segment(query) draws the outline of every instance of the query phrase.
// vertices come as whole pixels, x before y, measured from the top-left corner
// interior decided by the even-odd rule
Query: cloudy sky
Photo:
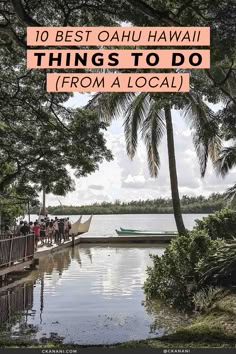
[[[142,142],[139,142],[138,150],[136,156],[132,162],[126,155],[124,136],[122,124],[122,119],[114,121],[105,134],[107,145],[112,151],[115,159],[111,162],[103,162],[100,166],[99,170],[86,178],[76,179],[76,190],[65,197],[59,197],[51,195],[47,196],[47,205],[58,205],[59,201],[65,205],[79,205],[88,204],[96,202],[121,200],[126,201],[142,199],[154,199],[160,197],[170,197],[170,189],[166,140],[166,136],[164,136],[160,147],[161,167],[158,178],[150,178],[147,165],[145,148]],[[236,171],[233,171],[224,179],[217,177],[210,163],[204,180],[200,176],[200,172],[198,163],[192,142],[191,133],[183,119],[178,112],[174,112],[173,119],[176,153],[179,187],[180,194],[197,195],[201,194],[208,195],[214,192],[222,192],[236,182]],[[68,103],[68,105],[75,108],[84,105],[87,101],[89,96],[85,94],[76,94]]]

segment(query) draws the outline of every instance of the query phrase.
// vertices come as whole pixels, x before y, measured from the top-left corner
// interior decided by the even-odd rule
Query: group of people
[[[71,223],[69,217],[64,219],[59,219],[56,217],[50,220],[47,216],[43,219],[37,220],[34,222],[20,221],[19,225],[17,225],[16,234],[21,235],[25,235],[30,233],[34,233],[35,237],[35,245],[37,248],[39,240],[41,241],[41,245],[45,244],[52,245],[54,241],[56,243],[61,243],[63,239],[65,241],[69,239],[69,235],[71,227]]]

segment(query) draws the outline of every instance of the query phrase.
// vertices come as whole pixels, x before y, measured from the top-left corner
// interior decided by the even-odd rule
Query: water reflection
[[[33,284],[24,284],[17,287],[11,288],[8,290],[0,293],[0,323],[1,327],[8,323],[13,323],[19,314],[25,314],[26,320],[28,316],[28,311],[32,309],[33,305]]]
[[[170,334],[175,332],[176,328],[180,327],[184,325],[185,326],[191,323],[191,315],[185,312],[182,312],[168,306],[157,300],[149,301],[144,303],[145,308],[148,314],[154,315],[154,320],[150,327],[150,332],[154,334],[159,333],[162,328],[162,334],[165,335]]]
[[[173,329],[165,318],[165,312],[162,308],[158,309],[142,306],[144,296],[142,288],[146,275],[147,265],[152,264],[148,254],[161,254],[165,251],[163,247],[139,245],[134,247],[120,246],[90,246],[80,245],[72,249],[66,249],[56,254],[41,258],[38,271],[31,273],[27,280],[30,284],[32,293],[32,299],[30,304],[27,308],[28,313],[27,320],[24,316],[11,326],[10,334],[18,338],[28,336],[34,341],[44,342],[48,339],[66,343],[95,344],[112,343],[158,336]],[[173,325],[180,324],[174,321],[172,316],[171,320]],[[25,312],[25,308],[20,308],[21,315]]]

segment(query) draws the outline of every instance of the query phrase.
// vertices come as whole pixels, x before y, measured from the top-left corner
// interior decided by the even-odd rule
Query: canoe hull
[[[161,232],[143,231],[127,230],[129,229],[125,230],[124,229],[122,230],[116,230],[116,232],[118,235],[119,236],[138,236],[142,237],[147,236],[157,236],[155,237],[162,236],[177,236],[177,233],[169,233]]]
[[[132,229],[128,229],[122,228],[120,227],[121,232],[129,232],[130,234],[137,233],[147,234],[154,235],[176,235],[179,233],[176,231],[152,231],[144,230]],[[120,232],[119,229],[118,231]]]

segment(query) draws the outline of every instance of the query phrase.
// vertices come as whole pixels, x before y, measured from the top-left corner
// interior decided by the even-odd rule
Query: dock
[[[105,245],[116,244],[130,244],[137,243],[141,244],[150,243],[159,243],[157,244],[169,243],[172,239],[176,238],[176,235],[166,235],[162,235],[154,236],[149,235],[147,236],[129,236],[131,235],[123,236],[87,236],[81,235],[73,237],[69,240],[59,245],[55,244],[50,247],[46,246],[46,245],[38,248],[37,252],[35,252],[34,257],[35,259],[39,259],[40,257],[45,256],[51,253],[51,254],[61,250],[65,248],[72,247],[75,245],[80,244],[86,245],[87,244],[101,244]]]
[[[80,236],[72,236],[72,238],[71,239],[60,244],[53,244],[53,245],[49,247],[47,245],[41,246],[43,247],[38,247],[37,251],[34,253],[34,257],[35,259],[39,259],[40,257],[48,255],[48,254],[56,252],[61,250],[65,248],[72,247],[75,245],[80,243],[81,242],[80,238],[82,237]]]
[[[34,250],[34,235],[30,234],[29,235],[6,238],[0,240],[0,278],[4,278],[9,273],[21,271],[27,268],[32,267],[37,263],[39,258],[59,251],[65,248],[72,247],[78,244],[102,244],[104,245],[127,244],[125,245],[134,244],[159,243],[157,244],[169,243],[172,239],[176,238],[176,235],[160,235],[156,236],[152,235],[142,235],[108,236],[94,236],[84,235],[73,236],[68,240],[60,244],[54,244],[51,246],[45,245],[38,247],[37,251]]]
[[[176,238],[176,235],[166,235],[161,235],[156,236],[152,235],[138,236],[133,235],[119,236],[101,236],[97,237],[89,236],[81,236],[80,239],[80,243],[87,244],[97,243],[110,244],[119,244],[124,243],[128,244],[137,243],[166,243],[170,242],[173,238]]]

